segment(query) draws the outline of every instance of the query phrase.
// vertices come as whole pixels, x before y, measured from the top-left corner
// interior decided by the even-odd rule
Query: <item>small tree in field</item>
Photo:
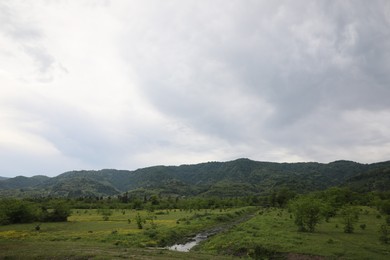
[[[357,209],[350,207],[345,207],[347,208],[343,208],[341,211],[342,220],[344,225],[344,232],[347,233],[353,233],[355,224],[357,223],[359,218]]]
[[[139,229],[143,229],[143,224],[142,223],[143,221],[139,213],[138,213],[136,217],[136,222]]]
[[[108,208],[101,208],[103,209],[99,209],[98,212],[104,217],[102,217],[104,221],[108,221],[110,216],[112,215],[112,210]]]
[[[295,217],[295,223],[298,227],[298,230],[303,232],[307,231],[310,232],[314,232],[315,228],[322,218],[322,209],[323,203],[319,200],[308,196],[304,196],[296,199],[291,202],[289,206],[293,213]]]
[[[380,235],[379,240],[383,243],[388,244],[390,241],[390,232],[389,228],[387,224],[382,224],[380,227],[379,231]]]

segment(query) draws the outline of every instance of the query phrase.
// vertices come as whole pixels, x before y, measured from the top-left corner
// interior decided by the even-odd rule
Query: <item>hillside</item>
[[[332,186],[347,185],[354,189],[367,191],[376,190],[388,190],[390,161],[372,164],[364,164],[348,161],[338,161],[326,164],[313,162],[303,163],[278,163],[253,161],[248,159],[239,159],[234,161],[224,162],[210,162],[192,165],[170,166],[157,166],[139,169],[134,171],[107,169],[96,171],[73,171],[64,173],[56,177],[36,176],[29,178],[20,176],[0,181],[0,196],[56,196],[69,197],[92,196],[109,196],[129,191],[134,194],[149,194],[191,196],[195,195],[206,196],[226,196],[231,197],[247,195],[268,194],[275,190],[286,188],[299,193],[325,189]],[[382,179],[387,181],[382,185]]]
[[[390,190],[390,167],[385,167],[383,168],[378,168],[358,175],[349,179],[346,185],[353,190],[360,192],[379,191],[383,192]]]
[[[40,175],[35,176],[31,177],[18,176],[14,178],[10,178],[6,179],[0,181],[0,190],[13,189],[21,189],[33,187],[46,181],[50,179],[49,177]]]

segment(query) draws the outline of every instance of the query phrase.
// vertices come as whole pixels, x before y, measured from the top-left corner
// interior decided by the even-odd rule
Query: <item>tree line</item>
[[[14,199],[0,199],[0,225],[20,223],[60,221],[66,221],[72,209],[130,209],[151,211],[165,209],[181,209],[186,210],[209,209],[221,209],[248,206],[288,208],[292,215],[299,231],[306,232],[314,232],[318,223],[323,220],[327,221],[337,215],[342,217],[344,224],[344,232],[350,233],[354,231],[359,215],[354,206],[361,205],[377,207],[380,212],[385,215],[385,223],[382,230],[384,234],[389,233],[390,217],[390,192],[376,192],[360,193],[352,191],[348,188],[333,187],[326,190],[298,195],[294,192],[286,188],[281,188],[263,196],[247,196],[231,198],[217,197],[207,197],[161,196],[157,194],[138,196],[131,195],[127,192],[116,196],[99,197],[91,196],[73,199],[69,198],[44,198]]]
[[[0,225],[4,225],[21,223],[42,222],[56,222],[67,221],[68,216],[70,216],[71,212],[70,205],[64,201],[55,199],[49,201],[41,202],[36,202],[27,200],[7,199],[2,199],[0,202]]]

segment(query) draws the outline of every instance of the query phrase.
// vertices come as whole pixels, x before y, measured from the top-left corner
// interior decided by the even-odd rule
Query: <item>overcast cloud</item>
[[[284,162],[310,161],[327,162],[343,159],[367,163],[390,160],[390,1],[300,1],[204,0],[80,1],[30,1],[0,0],[0,176],[32,175],[41,174],[53,176],[69,170],[110,168],[133,169],[160,164],[173,165],[211,161],[223,161],[246,157],[254,160]]]

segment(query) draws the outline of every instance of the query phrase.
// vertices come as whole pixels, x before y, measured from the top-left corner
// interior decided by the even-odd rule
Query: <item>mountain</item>
[[[46,176],[41,175],[37,175],[37,176],[30,177],[18,176],[14,178],[10,178],[0,181],[0,190],[11,189],[20,189],[33,187],[39,184],[44,182],[50,178]]]
[[[0,196],[56,196],[69,197],[92,196],[110,196],[126,192],[139,195],[148,194],[192,196],[196,195],[203,196],[226,196],[231,197],[247,195],[269,194],[278,189],[285,188],[300,193],[324,189],[334,186],[349,186],[354,189],[367,190],[388,190],[389,185],[381,185],[382,180],[388,180],[390,168],[390,161],[372,164],[364,164],[348,161],[337,161],[326,164],[313,162],[301,163],[279,163],[254,161],[247,159],[238,159],[233,161],[223,162],[210,162],[191,165],[171,166],[157,166],[139,169],[134,171],[107,169],[96,171],[71,171],[52,178],[44,176],[36,176],[29,178],[21,176],[0,181]],[[364,186],[368,181],[372,184]]]
[[[5,177],[0,176],[0,181],[8,179],[9,178]]]
[[[350,178],[346,183],[346,186],[353,190],[360,192],[378,191],[381,192],[390,191],[390,168],[387,164],[383,167],[377,168]]]

